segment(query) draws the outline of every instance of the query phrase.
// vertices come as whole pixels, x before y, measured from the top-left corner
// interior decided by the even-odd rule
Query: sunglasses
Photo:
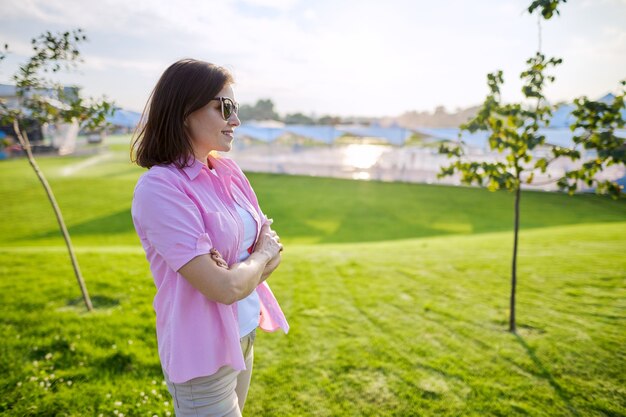
[[[211,99],[211,101],[215,100],[219,100],[221,103],[221,114],[224,120],[228,121],[233,114],[238,114],[239,108],[239,104],[235,102],[231,99],[227,97],[218,97]]]

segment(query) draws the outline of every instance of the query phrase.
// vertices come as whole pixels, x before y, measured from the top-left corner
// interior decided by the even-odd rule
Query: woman
[[[133,143],[131,161],[150,169],[140,177],[135,188],[131,211],[134,225],[146,254],[157,290],[154,300],[159,356],[177,416],[241,416],[251,377],[256,326],[270,333],[280,328],[287,334],[289,326],[265,279],[280,265],[282,247],[279,237],[270,227],[272,222],[263,214],[248,180],[234,161],[218,155],[215,151],[227,152],[231,149],[235,128],[240,125],[232,87],[233,79],[228,70],[209,63],[188,59],[175,62],[161,76],[144,111],[144,123]]]

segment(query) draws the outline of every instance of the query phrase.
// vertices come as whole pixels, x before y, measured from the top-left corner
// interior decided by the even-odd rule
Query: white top
[[[253,330],[258,327],[260,317],[260,301],[256,289],[252,293],[245,298],[237,302],[237,312],[239,327],[239,332],[241,338],[248,334]],[[256,224],[254,219],[251,214],[237,203],[235,203],[235,206],[244,226],[244,238],[238,249],[239,252],[238,261],[242,262],[250,256],[247,249],[253,245],[256,235]],[[214,169],[211,169],[211,172],[217,175]]]

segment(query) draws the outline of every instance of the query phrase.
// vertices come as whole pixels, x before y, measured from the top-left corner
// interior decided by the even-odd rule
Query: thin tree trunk
[[[49,200],[53,208],[67,246],[77,280],[81,290],[84,301],[88,311],[92,311],[93,307],[76,258],[70,238],[61,213],[51,188],[42,172],[39,168],[32,154],[30,143],[25,131],[22,133],[17,120],[14,120],[13,127],[20,143],[26,152],[30,163],[46,192]]]
[[[541,53],[542,45],[542,31],[541,20],[542,18],[541,13],[537,13],[537,17],[538,35],[538,48],[537,52]]]
[[[518,243],[519,221],[520,214],[519,209],[521,194],[521,183],[518,181],[515,198],[515,211],[514,234],[514,240],[513,253],[511,283],[510,312],[509,327],[509,331],[516,334],[515,298],[516,296],[516,284],[517,280],[516,273],[517,251]]]

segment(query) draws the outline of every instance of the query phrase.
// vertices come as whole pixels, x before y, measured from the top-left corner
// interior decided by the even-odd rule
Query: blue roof
[[[576,106],[572,104],[562,104],[557,107],[552,116],[549,127],[557,129],[560,128],[568,128],[575,122],[575,118],[572,113],[576,108]],[[609,93],[602,97],[596,101],[601,102],[607,104],[612,104],[615,98],[613,94]],[[621,113],[622,118],[626,119],[626,109],[623,109]]]
[[[574,133],[568,128],[555,129],[551,128],[542,128],[537,132],[545,137],[545,143],[549,145],[554,145],[564,147],[571,147],[574,145],[573,138]]]
[[[557,129],[560,128],[567,128],[575,122],[575,118],[572,114],[572,111],[575,110],[575,106],[570,104],[562,104],[554,111],[552,117],[550,121],[549,127]]]
[[[415,130],[416,132],[427,136],[442,140],[457,141],[460,130],[459,128],[419,128]],[[462,140],[470,146],[478,148],[486,148],[489,135],[489,133],[484,131],[479,131],[472,133],[463,130],[462,136]]]
[[[385,128],[381,127],[363,126],[338,127],[313,125],[287,125],[283,127],[267,127],[251,124],[243,124],[236,129],[236,135],[241,135],[265,142],[272,142],[284,134],[289,133],[329,144],[333,143],[336,139],[345,133],[357,136],[381,138],[394,145],[403,145],[414,132],[433,138],[441,140],[457,141],[460,130],[459,128],[424,128],[408,129],[396,127]],[[574,133],[567,127],[554,128],[550,125],[550,128],[541,128],[538,133],[546,137],[545,144],[569,147],[574,145],[572,137]],[[462,131],[462,140],[471,147],[486,149],[488,145],[489,132],[479,131],[473,133]],[[616,130],[617,136],[626,138],[626,130]]]
[[[332,126],[298,125],[286,125],[284,128],[285,131],[293,134],[329,144],[334,142],[337,138],[341,136],[342,132]]]
[[[358,126],[356,127],[338,127],[339,131],[352,134],[352,135],[366,137],[374,137],[384,139],[388,142],[395,145],[403,145],[413,132],[411,129],[396,127],[363,126]]]
[[[240,135],[247,136],[254,139],[266,142],[271,142],[275,140],[284,133],[284,128],[265,127],[247,124],[243,124],[236,128],[235,134]]]
[[[267,142],[273,141],[285,133],[289,133],[326,143],[331,144],[339,137],[346,133],[358,136],[375,137],[384,139],[390,143],[400,145],[404,143],[408,137],[412,134],[412,130],[403,128],[395,127],[386,128],[378,127],[343,127],[312,125],[286,125],[283,127],[267,127],[251,124],[243,124],[237,128],[236,133],[248,137]]]
[[[116,126],[120,126],[134,129],[139,123],[141,118],[141,113],[136,112],[127,110],[120,109],[116,109],[114,115],[109,115],[106,119],[106,121]]]
[[[573,139],[574,133],[568,128],[562,128],[558,129],[550,128],[542,128],[537,132],[545,137],[545,144],[567,147],[572,147],[574,144]],[[419,128],[414,131],[437,139],[454,141],[458,140],[459,128]],[[462,137],[464,142],[473,147],[486,149],[488,145],[489,132],[481,131],[471,133],[464,131]],[[626,130],[615,130],[616,136],[626,138]]]
[[[14,85],[0,84],[0,97],[12,97],[16,95],[16,88]]]

